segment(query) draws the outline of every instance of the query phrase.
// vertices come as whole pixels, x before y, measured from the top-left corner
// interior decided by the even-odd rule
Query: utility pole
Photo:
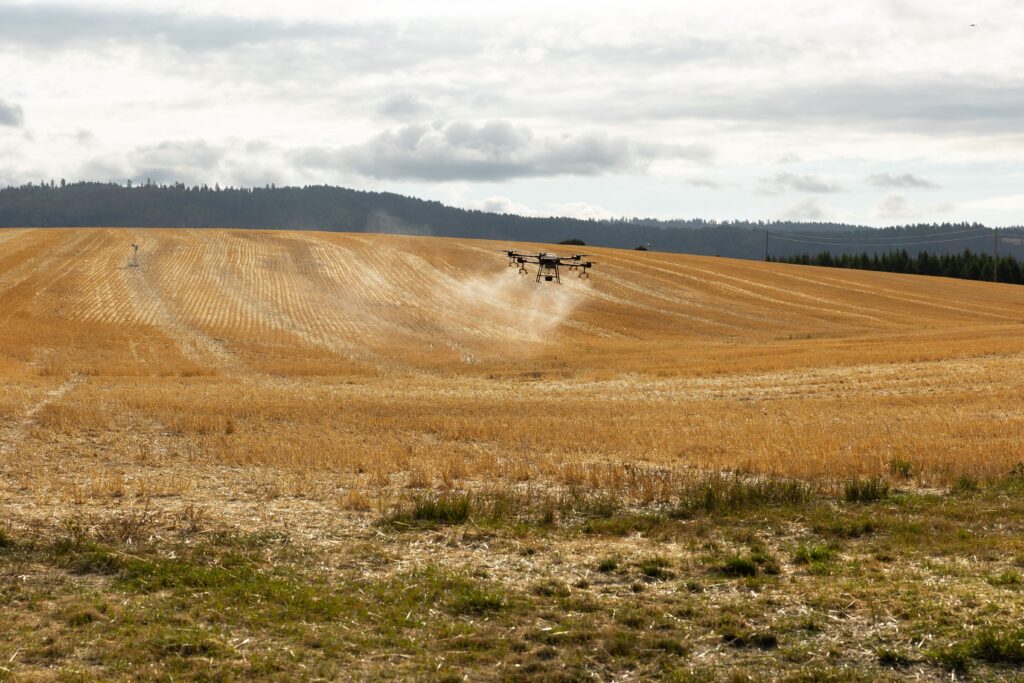
[[[767,262],[768,260],[768,230],[766,227],[764,234],[764,261]]]
[[[998,282],[998,229],[993,227],[993,282]]]

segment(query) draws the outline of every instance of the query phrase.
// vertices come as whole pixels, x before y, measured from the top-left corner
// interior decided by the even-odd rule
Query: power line
[[[913,241],[897,243],[877,244],[869,242],[833,242],[822,240],[812,240],[793,238],[775,233],[771,233],[773,238],[785,241],[812,244],[824,246],[839,246],[862,247],[887,248],[909,246],[916,246],[956,242],[987,237],[986,233],[971,236],[948,239],[924,241]]]
[[[981,232],[981,234],[988,234],[994,230],[986,227],[976,227],[963,230],[938,233],[931,235],[911,235],[889,236],[879,236],[877,237],[865,236],[865,240],[873,241],[890,240],[904,240],[919,237],[942,237],[973,232]],[[807,233],[801,233],[774,231],[765,229],[768,234],[779,236],[804,237]],[[822,238],[828,240],[840,238],[825,236]]]

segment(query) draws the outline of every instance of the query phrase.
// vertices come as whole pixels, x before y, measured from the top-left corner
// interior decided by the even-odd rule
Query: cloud
[[[711,189],[720,189],[725,186],[721,183],[710,179],[702,178],[688,178],[682,181],[683,183],[690,186]]]
[[[782,218],[787,220],[806,221],[822,221],[829,220],[832,213],[815,198],[808,198],[786,208],[782,213]]]
[[[917,216],[920,212],[912,207],[907,199],[904,195],[897,193],[893,193],[882,199],[876,206],[874,210],[874,214],[877,218],[892,220],[905,220]]]
[[[480,200],[468,202],[464,204],[465,208],[477,210],[492,213],[506,214],[531,217],[541,215],[540,213],[523,204],[518,203],[507,197],[501,196],[491,196]]]
[[[870,184],[876,187],[891,188],[937,188],[938,185],[922,178],[909,174],[894,175],[889,173],[881,173],[868,176],[866,180]]]
[[[299,166],[316,169],[348,169],[364,176],[382,179],[413,179],[435,181],[471,180],[494,181],[520,177],[540,177],[570,175],[591,176],[609,173],[642,171],[657,159],[683,159],[706,162],[712,155],[711,149],[703,145],[659,145],[640,143],[599,132],[547,137],[537,137],[530,128],[498,119],[477,125],[464,121],[428,124],[412,124],[380,133],[364,144],[335,149],[310,148],[294,153],[291,158]]]
[[[132,169],[131,176],[137,178],[149,178],[157,182],[170,182],[200,178],[218,177],[219,166],[225,155],[225,149],[202,140],[185,140],[183,141],[165,141],[155,145],[137,148],[129,156],[129,163]]]
[[[585,220],[608,220],[617,217],[614,213],[598,205],[584,202],[571,202],[569,203],[557,204],[551,207],[550,215],[554,216],[575,218]]]
[[[0,100],[0,126],[5,126],[14,127],[21,126],[24,120],[24,116],[22,108],[18,105],[8,102],[4,100]]]
[[[582,219],[603,220],[614,218],[616,214],[600,206],[584,202],[570,202],[551,205],[542,210],[535,209],[517,202],[505,196],[491,196],[481,200],[464,203],[466,208],[494,213],[507,214],[530,217],[565,217]]]
[[[155,144],[136,147],[122,154],[113,155],[108,153],[87,158],[78,168],[78,177],[89,180],[124,182],[129,179],[138,182],[149,180],[159,183],[214,184],[214,182],[262,185],[268,174],[260,169],[266,165],[259,156],[253,154],[249,146],[238,141],[222,144],[214,144],[201,139],[187,140],[168,140]],[[275,176],[265,182],[277,182]]]
[[[762,180],[768,193],[776,194],[789,190],[801,192],[823,194],[841,192],[843,188],[838,185],[827,181],[815,175],[801,175],[790,173],[780,173],[771,178]]]
[[[376,110],[379,115],[400,120],[421,119],[431,112],[431,107],[417,96],[409,93],[402,93],[389,96],[382,101]]]
[[[357,28],[328,24],[298,23],[219,16],[190,16],[178,13],[151,12],[114,8],[80,7],[68,4],[42,3],[38,4],[0,4],[0,42],[10,44],[35,45],[49,49],[76,44],[92,46],[105,42],[125,42],[151,44],[155,41],[190,50],[224,49],[239,45],[352,34]],[[365,32],[366,26],[357,29]]]
[[[609,120],[634,120],[641,118],[668,120],[680,118],[762,125],[775,129],[842,126],[933,135],[963,132],[991,134],[1020,132],[1020,113],[1024,108],[1024,80],[981,75],[971,79],[942,79],[911,74],[874,79],[831,79],[828,83],[809,77],[803,82],[766,87],[740,82],[710,89],[699,98],[666,98],[663,92],[642,84],[620,91],[616,102],[593,101],[591,106],[600,106],[599,114]]]

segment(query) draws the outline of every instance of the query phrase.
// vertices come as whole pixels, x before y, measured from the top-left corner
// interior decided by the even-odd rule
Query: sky
[[[879,226],[919,222],[976,221],[995,226],[1024,224],[1024,4],[1016,0],[861,0],[851,3],[802,0],[586,1],[486,3],[457,0],[352,2],[160,1],[25,2],[0,0],[0,186],[53,179],[242,186],[327,184],[412,195],[464,207],[532,215],[837,221]]]

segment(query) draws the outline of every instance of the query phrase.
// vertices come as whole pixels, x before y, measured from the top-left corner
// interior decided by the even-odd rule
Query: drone
[[[578,277],[590,279],[588,271],[595,263],[581,260],[588,254],[576,254],[572,256],[561,256],[549,252],[527,253],[514,250],[499,250],[504,252],[509,259],[508,267],[518,266],[518,274],[528,274],[526,264],[538,264],[535,282],[555,282],[562,285],[560,277],[560,267],[565,266],[571,271],[579,271]]]

